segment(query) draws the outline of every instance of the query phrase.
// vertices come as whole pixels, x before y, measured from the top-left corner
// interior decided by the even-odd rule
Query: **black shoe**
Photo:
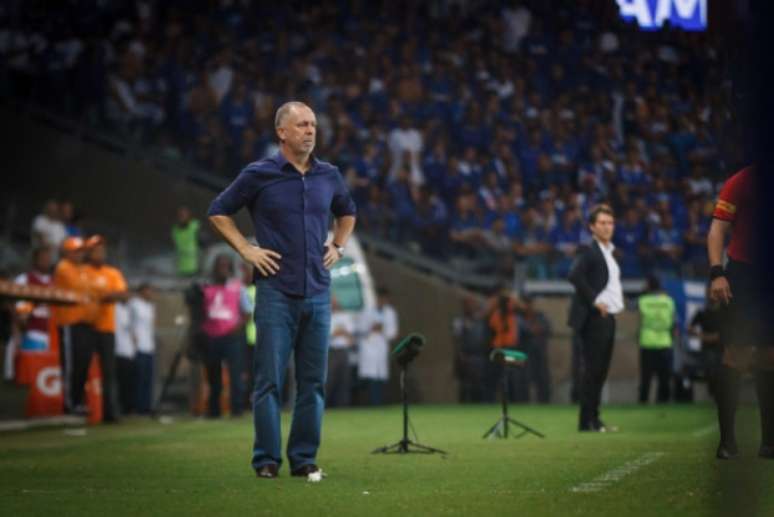
[[[266,464],[257,469],[256,472],[257,477],[262,478],[273,479],[278,477],[278,466],[275,464]]]
[[[758,454],[759,458],[770,459],[774,459],[774,446],[770,445],[761,445]]]
[[[717,449],[716,456],[717,459],[725,460],[729,460],[739,456],[738,447],[734,444],[727,445],[729,444],[720,443]]]
[[[295,477],[306,477],[310,474],[320,471],[320,469],[314,464],[308,464],[299,467],[291,471],[291,475]]]

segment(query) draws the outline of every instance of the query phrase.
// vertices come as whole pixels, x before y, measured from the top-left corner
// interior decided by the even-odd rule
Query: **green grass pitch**
[[[713,408],[707,405],[650,407],[616,406],[604,408],[604,419],[621,427],[618,433],[584,434],[576,432],[576,408],[567,406],[510,406],[512,416],[547,434],[546,440],[530,435],[517,439],[482,440],[482,435],[499,416],[499,406],[412,406],[411,419],[420,443],[447,450],[449,455],[371,455],[373,449],[399,440],[401,433],[401,408],[328,410],[325,415],[322,447],[317,461],[329,476],[318,484],[290,477],[285,463],[277,480],[256,479],[249,464],[252,438],[251,417],[213,421],[178,419],[168,424],[132,418],[119,425],[91,427],[80,437],[60,428],[0,434],[0,516],[23,515],[143,515],[257,515],[410,516],[441,515],[488,516],[701,516],[705,515],[774,516],[774,461],[757,459],[757,414],[748,408],[740,416],[742,459],[732,462],[719,462],[712,457],[717,440]],[[284,414],[283,431],[287,437],[289,415]]]

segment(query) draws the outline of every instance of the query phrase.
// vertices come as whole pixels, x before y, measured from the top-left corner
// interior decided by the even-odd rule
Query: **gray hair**
[[[312,109],[308,105],[302,102],[298,101],[290,101],[281,105],[277,110],[275,116],[275,129],[281,126],[284,120],[289,113],[291,109],[295,108],[298,109],[303,108],[307,108]]]

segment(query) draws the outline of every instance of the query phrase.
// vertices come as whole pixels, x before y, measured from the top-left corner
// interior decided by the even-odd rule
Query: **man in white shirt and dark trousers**
[[[118,399],[121,415],[131,415],[135,410],[136,386],[135,346],[131,330],[131,316],[128,302],[118,301],[115,306],[115,345],[116,375],[118,387]]]
[[[150,414],[152,409],[152,399],[154,379],[155,345],[155,319],[156,313],[154,301],[154,289],[148,284],[144,284],[138,287],[138,296],[132,298],[129,303],[131,323],[131,331],[136,349],[135,361],[137,385],[136,398],[136,409],[138,414]]]
[[[331,335],[329,346],[328,371],[326,386],[326,407],[349,406],[351,402],[351,378],[349,360],[349,354],[354,344],[355,324],[353,313],[342,311],[336,298],[332,298]]]
[[[398,336],[398,320],[396,311],[389,302],[389,292],[385,287],[377,290],[377,307],[365,314],[364,329],[365,336],[360,343],[358,358],[358,375],[361,383],[367,388],[368,400],[368,405],[381,405],[384,399],[383,395],[384,387],[389,376],[389,358],[390,344]]]
[[[593,237],[592,243],[579,249],[568,276],[575,289],[571,305],[568,324],[580,336],[584,367],[580,391],[580,408],[579,431],[605,432],[615,430],[602,422],[599,416],[601,394],[607,375],[612,355],[616,326],[615,315],[625,309],[620,278],[620,269],[613,255],[614,246],[611,241],[614,230],[614,218],[612,210],[607,204],[594,206],[589,216],[589,228]]]

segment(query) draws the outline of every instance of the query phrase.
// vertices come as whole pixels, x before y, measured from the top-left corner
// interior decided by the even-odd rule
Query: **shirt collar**
[[[291,167],[293,167],[281,151],[278,150],[274,156],[274,160],[278,167],[280,171],[284,171],[286,167],[290,164]],[[311,167],[307,173],[314,171],[319,163],[319,161],[313,153],[310,157]]]
[[[598,239],[594,238],[594,239],[597,243],[602,251],[606,252],[611,253],[615,250],[615,246],[612,241],[612,240],[606,245],[599,241]]]

